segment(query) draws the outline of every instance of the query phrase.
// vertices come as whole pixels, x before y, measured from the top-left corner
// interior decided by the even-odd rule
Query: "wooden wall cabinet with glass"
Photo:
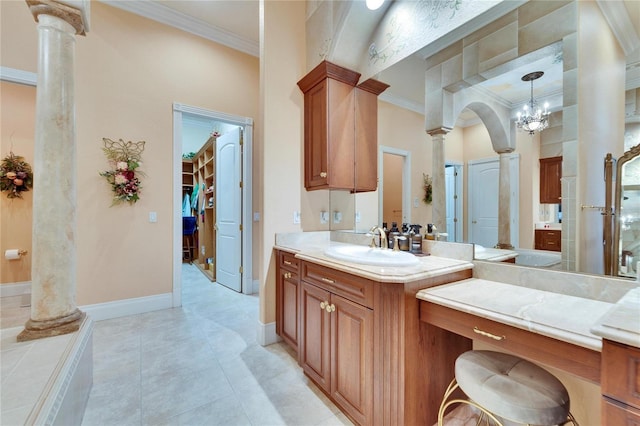
[[[306,190],[335,189],[355,191],[368,191],[375,190],[377,185],[371,189],[371,178],[361,180],[367,184],[361,189],[356,188],[356,156],[363,155],[362,164],[364,173],[371,174],[371,170],[377,171],[377,95],[389,86],[371,79],[356,88],[360,74],[324,60],[297,83],[304,94],[304,152],[305,186]],[[376,152],[375,156],[371,157],[371,152]],[[357,143],[363,144],[360,148]]]
[[[557,157],[545,158],[540,159],[540,203],[547,204],[561,204],[561,188],[562,166],[562,156]]]
[[[198,152],[194,158],[194,172],[196,185],[199,185],[198,196],[198,208],[197,212],[198,220],[198,262],[195,264],[213,281],[215,277],[216,245],[215,243],[216,237],[215,225],[216,221],[215,198],[214,183],[215,185],[215,138],[210,138]]]
[[[276,279],[276,333],[298,353],[299,335],[299,261],[293,254],[282,251],[277,251]]]

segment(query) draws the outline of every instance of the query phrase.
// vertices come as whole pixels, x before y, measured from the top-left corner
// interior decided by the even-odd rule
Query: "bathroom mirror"
[[[636,278],[639,272],[638,267],[640,260],[640,143],[629,150],[617,160],[615,194],[615,219],[613,254],[614,275],[631,278]]]
[[[516,57],[505,65],[491,68],[492,57],[488,56],[482,65],[487,67],[472,84],[488,96],[504,95],[513,88],[518,93],[507,99],[513,106],[513,112],[529,98],[529,86],[519,79],[522,75],[547,61],[559,69],[559,73],[548,72],[546,77],[553,77],[554,83],[547,85],[542,78],[535,84],[535,96],[538,101],[546,97],[555,98],[556,106],[552,109],[551,126],[541,133],[531,136],[522,132],[516,134],[520,146],[515,153],[520,153],[519,212],[511,228],[518,227],[520,247],[534,248],[535,228],[546,223],[553,227],[562,228],[559,212],[566,224],[576,223],[577,216],[596,215],[598,211],[581,211],[580,206],[539,204],[539,158],[563,156],[565,162],[575,163],[578,157],[574,149],[564,153],[566,139],[579,138],[578,120],[573,109],[562,109],[566,99],[575,102],[577,88],[563,85],[568,81],[572,82],[576,75],[565,71],[564,61],[575,61],[577,53],[574,44],[558,42],[561,54],[533,57]],[[431,219],[431,207],[422,202],[421,177],[423,172],[431,174],[431,137],[424,132],[424,125],[413,126],[413,134],[407,137],[404,132],[407,126],[397,122],[398,117],[384,108],[403,108],[413,113],[424,122],[425,110],[425,71],[436,61],[447,61],[449,47],[439,50],[429,46],[381,71],[374,77],[391,85],[379,98],[379,119],[395,120],[395,130],[389,131],[390,123],[379,122],[378,144],[393,146],[410,140],[409,151],[413,154],[411,183],[410,208],[413,221],[429,223]],[[499,157],[490,145],[481,146],[487,139],[488,128],[481,123],[478,115],[470,110],[464,110],[457,119],[456,125],[445,137],[445,161],[461,165],[464,187],[459,196],[463,201],[461,213],[456,219],[463,224],[462,241],[474,242],[469,233],[469,201],[474,194],[468,193],[469,165],[475,161]],[[637,93],[640,80],[639,48],[627,55],[627,68],[626,85],[618,85],[622,90],[617,99],[627,93],[627,109],[637,117],[637,96],[630,100],[628,93]],[[486,41],[482,55],[500,51],[500,44],[508,44],[504,35],[499,37],[491,32],[506,27],[505,16],[479,30],[478,40]],[[536,14],[554,13],[562,25],[575,25],[577,3],[556,3],[554,11],[549,1],[549,10],[536,10]],[[354,199],[355,212],[377,212],[376,203],[369,194],[355,194]],[[543,44],[538,40],[547,37],[541,31],[528,33],[532,44],[541,44],[541,53],[548,44]],[[628,8],[628,16],[635,16],[638,6],[633,2],[625,1],[615,5]],[[622,143],[613,142],[617,147],[612,152],[623,153]],[[381,223],[383,219],[377,216],[365,223]],[[540,3],[522,5],[522,7],[543,8]],[[509,73],[520,73],[510,80],[506,79]],[[579,180],[587,177],[577,174],[574,179]],[[635,29],[636,34],[640,34],[640,22]],[[360,229],[354,219],[355,229]],[[548,37],[552,45],[555,39]]]

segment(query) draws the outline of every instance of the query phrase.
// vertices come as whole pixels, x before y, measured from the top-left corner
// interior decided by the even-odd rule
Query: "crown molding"
[[[623,1],[597,0],[597,3],[605,18],[620,44],[624,52],[627,56],[637,49],[640,44],[640,39],[628,14],[628,13]]]
[[[174,10],[154,1],[148,0],[125,1],[113,0],[98,0],[105,4],[173,27],[190,33],[226,46],[253,56],[259,57],[259,44],[247,39],[188,15]]]
[[[425,114],[425,109],[424,105],[418,102],[412,101],[404,97],[385,92],[378,96],[378,99],[394,105],[417,113],[423,115]]]

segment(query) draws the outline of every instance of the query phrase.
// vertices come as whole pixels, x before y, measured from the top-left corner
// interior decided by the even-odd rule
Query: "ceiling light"
[[[549,114],[548,107],[549,107],[548,103],[544,103],[544,110],[540,109],[533,97],[533,81],[543,76],[544,72],[540,71],[527,74],[522,77],[522,81],[531,81],[531,94],[530,101],[524,105],[523,110],[517,114],[517,119],[516,124],[518,128],[522,129],[532,135],[537,131],[539,132],[548,127],[548,118]]]
[[[366,0],[366,5],[368,9],[372,10],[376,10],[381,7],[384,2],[384,0]]]

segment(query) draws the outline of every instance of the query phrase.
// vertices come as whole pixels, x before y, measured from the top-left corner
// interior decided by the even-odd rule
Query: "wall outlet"
[[[152,223],[156,223],[157,221],[157,212],[149,212],[149,222]]]
[[[336,225],[337,224],[341,223],[342,217],[342,213],[338,211],[335,211],[334,214],[333,221]]]
[[[329,212],[323,211],[321,211],[320,214],[320,224],[324,224],[328,223],[329,219]]]
[[[361,215],[359,211],[356,211],[355,216],[355,221],[356,223],[360,223],[361,221]]]
[[[259,222],[260,220],[260,213],[258,212],[254,212],[253,215],[253,221],[255,222]]]
[[[300,224],[301,222],[301,216],[300,211],[294,211],[293,214],[293,224]]]

